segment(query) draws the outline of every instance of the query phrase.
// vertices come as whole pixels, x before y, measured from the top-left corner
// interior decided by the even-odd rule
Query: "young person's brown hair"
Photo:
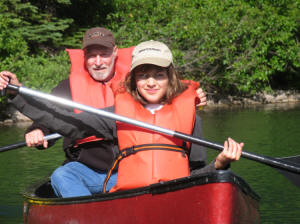
[[[136,69],[143,70],[141,71],[146,71],[151,67],[153,66],[160,69],[165,69],[167,70],[168,78],[168,85],[167,89],[166,94],[161,101],[161,104],[167,104],[171,103],[172,100],[181,93],[187,88],[185,84],[180,81],[179,76],[173,65],[173,64],[166,68],[150,64],[142,64],[137,67],[130,72],[127,76],[124,85],[126,90],[137,100],[144,105],[149,103],[139,94],[136,84],[135,73]]]

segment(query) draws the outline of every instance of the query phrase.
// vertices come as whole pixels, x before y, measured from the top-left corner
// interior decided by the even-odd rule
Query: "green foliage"
[[[66,52],[61,52],[57,55],[50,56],[48,55],[40,55],[33,57],[26,56],[22,59],[15,61],[9,61],[4,67],[1,63],[0,70],[8,70],[16,74],[17,74],[18,78],[25,86],[46,92],[50,92],[50,90],[56,86],[60,81],[67,78],[69,74],[70,69],[70,65],[68,56]],[[0,112],[2,107],[3,109],[7,103],[7,98],[5,97],[0,98]],[[1,119],[1,113],[0,116]]]
[[[80,48],[83,34],[88,28],[96,26],[105,26],[114,32],[119,47],[126,47],[138,44],[139,42],[151,39],[159,40],[169,45],[173,52],[175,64],[184,77],[200,81],[207,92],[226,94],[251,94],[261,91],[276,88],[289,88],[300,89],[300,47],[299,40],[300,32],[299,27],[300,1],[290,0],[213,0],[154,0],[150,1],[142,0],[102,0],[79,0],[75,1],[67,0],[0,0],[0,69],[16,72],[24,84],[47,92],[62,79],[67,77],[69,70],[68,58],[64,52],[58,52],[66,47],[75,48]]]
[[[0,0],[0,13],[3,17],[9,21],[9,26],[7,27],[7,31],[12,32],[16,32],[20,38],[26,40],[27,45],[31,50],[33,52],[39,52],[41,47],[44,47],[50,45],[53,47],[58,47],[63,41],[63,32],[68,28],[70,23],[73,21],[71,18],[58,18],[53,15],[46,10],[48,9],[39,8],[29,2],[25,2],[20,0]],[[65,4],[69,5],[71,3],[68,1],[55,1],[57,5],[61,4]]]
[[[80,48],[82,43],[81,42],[84,32],[89,28],[98,26],[103,27],[108,27],[107,20],[106,18],[108,13],[112,12],[113,8],[113,1],[109,0],[101,0],[103,1],[95,0],[80,0],[72,1],[71,4],[56,4],[54,0],[45,2],[42,0],[36,0],[41,6],[46,4],[45,9],[51,9],[52,13],[54,11],[56,16],[59,18],[66,18],[72,19],[72,22],[67,30],[63,34],[63,40],[59,44],[65,47]]]
[[[25,40],[20,33],[16,30],[10,27],[17,26],[21,26],[20,20],[10,17],[11,13],[7,11],[9,6],[2,1],[0,1],[0,71],[4,70],[8,70],[8,64],[10,64],[24,59],[28,53],[28,46]],[[3,117],[3,111],[6,105],[7,99],[5,96],[0,99],[0,117]]]
[[[1,66],[5,64],[10,61],[15,61],[22,57],[28,53],[28,47],[26,42],[22,36],[17,30],[13,29],[11,29],[11,27],[16,26],[21,26],[21,25],[20,21],[14,18],[11,18],[9,12],[7,12],[8,8],[8,7],[1,2],[0,3],[0,58]]]
[[[176,1],[166,0],[159,0],[149,2],[145,0],[130,0],[126,1],[114,0],[116,11],[109,16],[113,29],[116,33],[117,39],[120,46],[133,45],[145,40],[152,39],[160,40],[166,43],[172,48],[177,66],[184,75],[200,81],[207,90],[213,92],[239,94],[252,94],[258,91],[271,89],[270,82],[274,74],[289,74],[300,68],[300,59],[299,54],[300,50],[299,39],[299,20],[298,16],[300,12],[299,1],[286,0],[278,1],[272,1],[202,0],[180,0]]]
[[[70,65],[68,56],[66,52],[62,52],[57,55],[50,56],[48,55],[39,55],[35,57],[27,57],[14,63],[8,64],[8,70],[9,70],[17,74],[19,79],[25,86],[43,91],[48,92],[58,84],[62,80],[67,78],[69,74],[70,69]]]

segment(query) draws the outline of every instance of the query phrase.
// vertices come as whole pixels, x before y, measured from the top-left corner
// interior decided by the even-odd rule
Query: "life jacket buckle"
[[[126,157],[130,155],[134,154],[138,151],[135,151],[135,147],[133,146],[131,147],[129,147],[122,150],[121,153],[122,157]]]

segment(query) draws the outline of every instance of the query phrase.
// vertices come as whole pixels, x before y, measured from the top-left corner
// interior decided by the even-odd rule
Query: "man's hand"
[[[196,91],[196,92],[198,96],[199,103],[196,104],[197,107],[204,106],[208,105],[207,104],[207,100],[206,95],[202,89],[203,88],[198,88]]]
[[[48,141],[46,140],[44,140],[44,134],[41,129],[36,129],[30,132],[25,135],[25,140],[28,147],[33,147],[43,145],[44,148],[47,148],[48,146]]]
[[[8,71],[4,71],[0,72],[0,90],[2,90],[6,88],[9,83],[14,85],[21,86],[21,84],[18,80],[16,75]],[[15,93],[17,92],[13,91],[9,90],[8,93]]]
[[[215,168],[218,169],[225,169],[231,162],[239,160],[241,156],[243,145],[244,147],[244,143],[238,143],[233,140],[234,139],[228,138],[228,140],[224,142],[224,148],[222,152],[217,156],[215,163]]]

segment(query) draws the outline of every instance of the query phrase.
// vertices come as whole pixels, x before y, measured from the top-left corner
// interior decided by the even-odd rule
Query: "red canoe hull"
[[[168,183],[153,185],[149,192],[149,188],[143,188],[139,190],[116,192],[112,194],[100,195],[89,197],[79,197],[75,199],[62,200],[56,199],[41,200],[41,198],[31,198],[25,195],[24,211],[25,223],[35,224],[48,223],[110,223],[203,223],[208,224],[259,223],[258,200],[254,193],[245,192],[246,188],[240,186],[229,179],[238,178],[231,173],[227,172],[226,175],[230,178],[224,182],[224,178],[219,181],[207,181],[212,183],[198,184],[208,180],[212,176],[216,180],[216,176],[225,174],[216,174],[189,178],[185,178],[173,181],[168,186]]]

